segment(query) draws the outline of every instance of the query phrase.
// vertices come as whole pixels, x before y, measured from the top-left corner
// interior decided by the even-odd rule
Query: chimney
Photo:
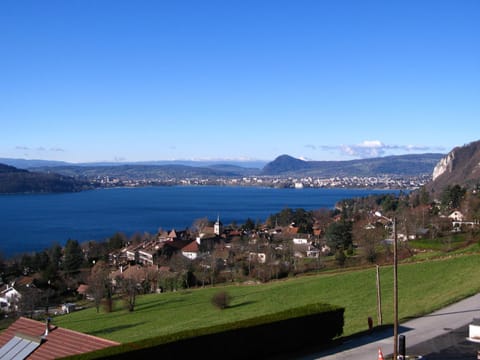
[[[50,328],[51,319],[49,316],[46,320],[46,326],[44,336],[47,336],[49,333],[51,329]]]

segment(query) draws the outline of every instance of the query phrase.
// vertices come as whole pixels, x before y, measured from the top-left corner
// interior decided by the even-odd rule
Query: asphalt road
[[[480,344],[466,340],[469,332],[468,325],[476,319],[480,319],[480,293],[431,314],[402,323],[399,328],[399,334],[405,336],[406,341],[407,355],[420,355],[427,360],[473,360],[477,359],[477,353],[480,349]],[[378,349],[381,349],[386,360],[393,353],[393,328],[387,328],[363,336],[353,337],[333,348],[309,355],[298,357],[298,359],[307,360],[319,359],[326,360],[373,360],[378,359]]]

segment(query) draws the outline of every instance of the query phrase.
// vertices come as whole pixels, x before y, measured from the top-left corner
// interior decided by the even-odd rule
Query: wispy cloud
[[[65,149],[58,147],[50,147],[40,146],[32,147],[21,145],[19,145],[15,147],[16,150],[23,151],[42,152],[65,152]]]
[[[386,155],[406,153],[435,152],[444,152],[445,148],[420,145],[406,145],[386,144],[379,140],[366,140],[358,144],[350,145],[341,144],[343,145],[328,145],[312,146],[306,145],[304,146],[314,150],[316,149],[324,151],[336,152],[343,156],[361,158],[381,157]]]

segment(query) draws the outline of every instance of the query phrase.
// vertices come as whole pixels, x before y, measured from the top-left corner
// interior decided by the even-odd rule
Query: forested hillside
[[[63,192],[72,192],[84,190],[89,188],[88,183],[76,180],[70,177],[63,176],[53,173],[47,173],[31,172],[6,165],[0,163],[0,193],[5,193],[9,194],[18,193],[40,193]]]

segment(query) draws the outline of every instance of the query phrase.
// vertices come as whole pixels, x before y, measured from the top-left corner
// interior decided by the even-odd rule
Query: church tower
[[[217,216],[217,220],[214,225],[214,234],[218,236],[223,232],[222,223],[220,222],[219,215]]]

